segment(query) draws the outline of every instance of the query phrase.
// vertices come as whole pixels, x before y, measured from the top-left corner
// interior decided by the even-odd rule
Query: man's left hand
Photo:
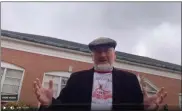
[[[145,87],[143,86],[147,86],[146,85],[144,81],[144,79],[142,76],[141,80],[141,84],[144,96],[144,106],[145,110],[159,110],[163,108],[163,102],[166,96],[167,96],[167,92],[164,91],[164,88],[162,88],[155,94],[149,97]]]

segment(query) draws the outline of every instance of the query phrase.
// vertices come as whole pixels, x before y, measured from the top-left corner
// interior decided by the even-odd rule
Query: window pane
[[[3,73],[4,73],[4,68],[1,67],[0,79],[0,81],[1,81]]]
[[[2,76],[0,76],[0,83],[2,79]]]
[[[62,77],[61,85],[66,85],[68,78],[66,77]]]
[[[53,97],[56,98],[57,98],[57,90],[53,91]]]
[[[54,90],[58,90],[58,84],[53,84],[53,88]]]
[[[67,85],[61,85],[61,91],[65,86]]]
[[[19,86],[20,84],[20,79],[13,78],[7,77],[6,76],[4,83],[4,84],[15,85]]]
[[[48,88],[49,86],[48,82],[44,82],[44,86],[43,84],[44,88]]]
[[[6,74],[6,76],[19,78],[20,80],[22,77],[23,71],[16,70],[12,69],[7,69]]]
[[[1,76],[2,76],[4,72],[4,68],[1,67],[1,74],[0,72]]]
[[[60,81],[60,77],[59,76],[47,75],[47,73],[44,79],[45,82],[49,82],[49,80],[53,80],[54,83],[59,83]]]
[[[52,75],[50,74],[49,76],[48,72],[44,77],[44,87],[47,88],[48,88],[49,84],[49,80],[53,80],[53,84],[54,82],[53,87],[53,93],[55,94],[53,94],[56,99],[58,95],[59,97],[60,90],[65,87],[66,84],[69,77],[63,77],[56,75]],[[60,81],[61,79],[61,83]]]
[[[60,77],[58,76],[53,76],[53,82],[55,83],[59,83],[60,81]]]
[[[150,97],[156,94],[156,93],[147,92],[149,97]]]
[[[148,85],[147,84],[146,90],[149,91],[157,91],[155,89]]]
[[[18,92],[19,86],[13,85],[11,85],[3,84],[2,92],[10,93],[17,94],[18,94]]]
[[[52,76],[48,75],[45,75],[44,77],[44,81],[47,82],[49,82],[49,80],[52,80]]]
[[[53,90],[58,90],[58,84],[53,84]],[[44,87],[47,88],[49,87],[49,83],[48,82],[44,82]]]

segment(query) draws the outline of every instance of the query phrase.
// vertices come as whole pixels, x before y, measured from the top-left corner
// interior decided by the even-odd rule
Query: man
[[[41,104],[40,110],[72,110],[70,109],[77,110],[126,110],[157,110],[159,105],[163,100],[167,96],[163,89],[162,89],[155,95],[151,97],[148,97],[145,88],[141,87],[136,75],[125,71],[119,70],[113,67],[113,64],[116,58],[115,49],[116,45],[117,45],[116,41],[109,38],[101,37],[89,43],[89,48],[91,52],[94,64],[94,66],[92,69],[76,72],[72,74],[68,81],[66,86],[60,93],[59,98],[53,98],[53,81],[49,81],[49,89],[43,88],[38,78],[34,83],[34,90],[38,100]],[[143,94],[142,92],[143,89]]]

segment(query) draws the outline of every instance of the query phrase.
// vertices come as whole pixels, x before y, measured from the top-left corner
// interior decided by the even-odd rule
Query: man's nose
[[[102,56],[106,56],[106,54],[103,50],[102,52],[100,52],[101,57]]]

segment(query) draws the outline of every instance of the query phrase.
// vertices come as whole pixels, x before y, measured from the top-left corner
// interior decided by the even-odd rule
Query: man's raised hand
[[[49,88],[45,89],[47,88],[43,88],[41,84],[39,79],[37,77],[36,79],[33,84],[34,84],[34,85],[33,89],[36,96],[38,100],[41,104],[41,105],[48,106],[52,103],[53,91],[53,82],[51,79],[49,82]]]

